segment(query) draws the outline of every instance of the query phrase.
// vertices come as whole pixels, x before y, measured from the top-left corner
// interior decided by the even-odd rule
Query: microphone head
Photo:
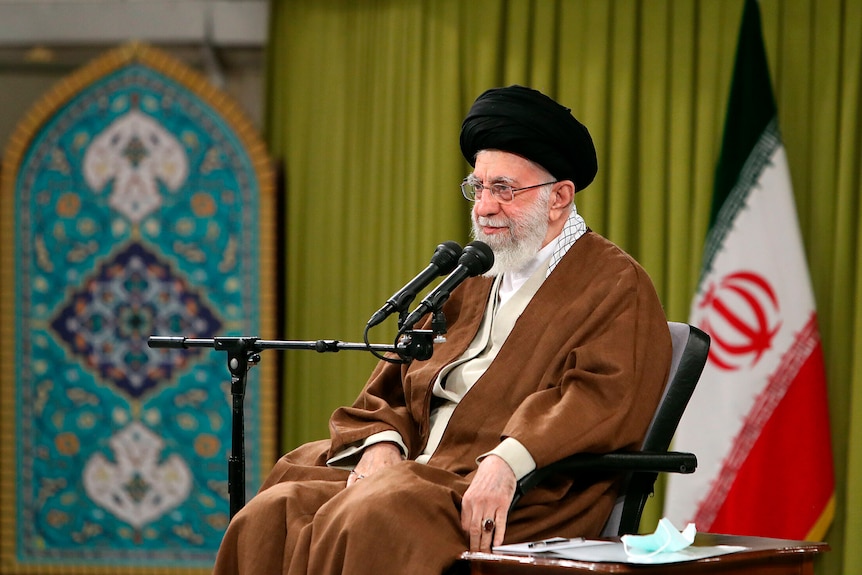
[[[469,272],[471,277],[483,274],[489,270],[493,266],[494,260],[494,255],[492,249],[486,243],[476,240],[468,244],[464,249],[458,263],[466,268]]]
[[[430,263],[437,266],[439,270],[439,275],[445,275],[450,273],[454,270],[458,263],[459,257],[462,253],[462,248],[460,244],[454,241],[447,241],[438,245],[434,253],[431,258]]]

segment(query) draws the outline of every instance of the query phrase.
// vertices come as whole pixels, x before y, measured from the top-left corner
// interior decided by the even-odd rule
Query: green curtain
[[[564,102],[590,129],[598,148],[598,179],[575,200],[589,225],[637,257],[652,276],[670,319],[686,321],[698,275],[743,0],[272,0],[266,138],[286,173],[286,336],[290,339],[334,339],[360,342],[366,320],[391,293],[426,265],[437,243],[450,239],[467,242],[468,206],[460,197],[457,185],[469,169],[459,154],[457,139],[461,119],[475,97],[486,88],[517,83],[533,86]],[[834,551],[818,560],[818,573],[862,573],[862,547],[844,544],[862,531],[862,469],[862,341],[862,309],[854,305],[862,293],[862,267],[858,266],[862,146],[860,108],[862,59],[862,3],[855,0],[761,0],[764,30],[780,117],[818,309],[827,364],[838,501],[835,522],[826,536]],[[349,351],[329,355],[293,351],[285,353],[282,435],[283,449],[327,435],[327,418],[335,407],[352,401],[375,361],[369,354]],[[641,529],[651,532],[661,514],[661,484],[657,496],[648,505]],[[371,331],[370,341],[391,344],[394,328],[386,324]]]

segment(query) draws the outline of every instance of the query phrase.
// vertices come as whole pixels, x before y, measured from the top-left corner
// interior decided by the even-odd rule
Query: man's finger
[[[481,520],[480,527],[480,541],[479,548],[481,551],[490,552],[495,536],[495,532],[498,527],[495,518],[497,514],[489,513]]]
[[[500,510],[497,514],[496,523],[493,540],[492,547],[502,545],[505,535],[506,528],[507,514]]]

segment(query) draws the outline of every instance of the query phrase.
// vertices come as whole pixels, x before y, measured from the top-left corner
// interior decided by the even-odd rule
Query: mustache
[[[504,227],[512,227],[512,221],[508,218],[500,216],[501,217],[493,217],[477,216],[476,221],[480,226],[501,228]]]

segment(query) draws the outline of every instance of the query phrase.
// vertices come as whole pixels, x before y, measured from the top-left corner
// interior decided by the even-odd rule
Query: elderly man
[[[592,182],[597,170],[595,150],[588,132],[566,108],[533,89],[514,86],[486,91],[476,101],[462,124],[461,150],[474,169],[460,187],[472,207],[473,235],[493,248],[496,263],[486,276],[469,279],[453,292],[443,308],[449,325],[446,342],[435,347],[433,358],[401,366],[381,361],[354,404],[336,411],[330,419],[331,439],[302,446],[281,458],[259,493],[231,522],[218,554],[215,574],[441,574],[465,549],[486,550],[503,542],[558,536],[597,536],[617,497],[619,479],[605,476],[557,477],[527,494],[509,515],[517,480],[530,471],[577,452],[601,452],[637,448],[657,405],[670,363],[671,344],[662,308],[646,272],[617,246],[588,229],[574,207],[574,194]]]

